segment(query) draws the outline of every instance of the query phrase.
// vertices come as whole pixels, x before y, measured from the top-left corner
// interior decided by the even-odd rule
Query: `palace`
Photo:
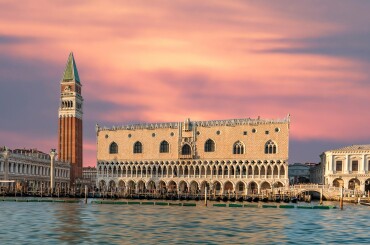
[[[344,186],[344,188],[364,192],[370,191],[370,145],[354,145],[324,152],[321,156],[321,163],[320,165],[321,169],[320,173],[324,178],[326,184],[337,187]]]
[[[188,118],[185,122],[149,123],[130,125],[108,128],[97,125],[96,129],[97,137],[97,184],[101,190],[115,190],[127,193],[162,192],[177,193],[203,193],[206,187],[215,195],[223,195],[229,193],[245,195],[282,187],[289,185],[288,172],[288,156],[290,115],[281,120],[253,119],[249,118],[241,119],[206,121],[192,121]]]
[[[65,162],[57,161],[53,158],[55,157],[53,153],[47,154],[35,149],[18,149],[12,150],[5,148],[0,148],[0,179],[4,179],[6,181],[10,180],[15,181],[9,186],[14,188],[17,183],[29,190],[39,190],[42,188],[46,190],[53,187],[60,190],[68,188],[70,183],[70,164]],[[54,173],[53,180],[55,183],[51,184],[51,169],[54,168]],[[53,168],[51,165],[53,160]]]

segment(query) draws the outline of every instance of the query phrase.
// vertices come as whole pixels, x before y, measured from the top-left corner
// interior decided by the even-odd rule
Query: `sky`
[[[59,1],[14,1],[0,0],[0,145],[12,148],[36,148],[45,152],[57,147],[57,130],[60,81],[70,52],[74,54],[81,81],[84,100],[84,166],[94,166],[96,162],[96,143],[95,124],[109,127],[130,123],[149,122],[183,121],[188,117],[194,120],[208,120],[256,117],[278,119],[291,114],[289,162],[319,162],[321,152],[346,145],[370,143],[370,1],[315,0],[305,1],[247,1],[243,0],[217,1],[170,0],[164,1]]]

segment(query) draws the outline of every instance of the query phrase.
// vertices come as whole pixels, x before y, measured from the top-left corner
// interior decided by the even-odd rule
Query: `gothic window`
[[[142,143],[138,141],[134,144],[133,153],[142,153]]]
[[[342,172],[342,164],[343,166],[342,161],[336,161],[336,171],[338,172]]]
[[[114,142],[113,141],[110,145],[109,149],[109,153],[112,154],[117,154],[118,152],[118,145]]]
[[[182,148],[182,155],[191,155],[191,147],[187,144],[185,144]]]
[[[160,144],[160,153],[168,153],[169,151],[169,143],[166,141],[162,141]]]
[[[357,172],[358,170],[358,160],[353,160],[352,163],[352,171]]]
[[[213,140],[209,139],[205,142],[205,148],[204,148],[205,150],[203,151],[208,152],[214,152],[215,150],[215,144]]]
[[[244,144],[242,142],[238,141],[234,143],[233,148],[233,154],[244,154]]]
[[[265,148],[265,154],[276,154],[277,150],[277,147],[275,143],[271,140],[270,139],[267,143],[266,141]]]

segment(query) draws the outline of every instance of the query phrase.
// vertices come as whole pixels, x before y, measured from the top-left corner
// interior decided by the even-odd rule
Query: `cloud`
[[[154,4],[146,1],[114,1],[94,3],[87,1],[40,1],[39,4],[10,2],[0,4],[0,111],[7,116],[0,117],[0,124],[6,137],[0,137],[0,144],[7,144],[11,135],[25,144],[32,141],[21,138],[22,133],[31,139],[55,139],[55,144],[48,140],[39,144],[48,149],[47,145],[56,145],[57,115],[59,100],[59,84],[69,52],[74,52],[83,86],[84,108],[84,157],[90,165],[95,159],[95,123],[107,126],[138,122],[182,121],[188,117],[197,120],[205,120],[248,117],[282,118],[290,112],[292,116],[291,133],[292,142],[332,142],[356,143],[370,138],[367,122],[370,118],[367,108],[370,102],[368,94],[370,87],[368,65],[370,33],[367,24],[370,18],[361,3],[330,1],[324,4],[314,4],[306,2],[236,1],[204,1],[196,3],[185,1],[159,1]],[[307,148],[306,152],[312,152],[316,143],[297,144]],[[293,147],[292,159],[301,159],[298,149]]]

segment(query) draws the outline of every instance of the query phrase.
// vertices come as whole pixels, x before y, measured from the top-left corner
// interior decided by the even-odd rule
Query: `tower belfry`
[[[59,159],[63,161],[67,161],[71,163],[71,183],[73,184],[75,180],[82,177],[82,135],[83,129],[82,125],[83,105],[83,98],[81,94],[81,84],[75,60],[72,51],[68,58],[68,59],[61,82],[61,93],[59,109],[58,144]]]

